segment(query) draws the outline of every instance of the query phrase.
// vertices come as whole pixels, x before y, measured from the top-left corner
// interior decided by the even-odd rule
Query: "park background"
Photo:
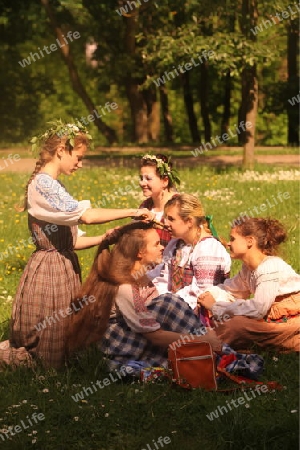
[[[282,249],[284,258],[299,274],[299,101],[298,47],[299,37],[299,3],[284,1],[278,2],[249,0],[227,1],[140,1],[14,0],[0,0],[0,83],[1,93],[0,116],[0,181],[2,190],[0,204],[0,339],[7,339],[13,297],[26,262],[34,248],[28,241],[27,216],[14,210],[34,165],[29,140],[45,128],[47,122],[59,117],[68,121],[94,115],[89,127],[95,143],[81,171],[61,180],[76,199],[90,199],[94,207],[135,207],[143,200],[138,188],[138,168],[140,157],[147,152],[163,151],[172,157],[182,179],[179,189],[199,196],[207,212],[213,215],[220,236],[227,238],[232,220],[243,212],[252,216],[252,211],[280,219],[288,229],[289,239]],[[212,411],[243,395],[241,391],[224,394],[199,391],[188,392],[175,388],[168,383],[145,384],[129,381],[114,383],[75,403],[73,396],[107,376],[105,364],[94,348],[83,354],[71,366],[60,372],[40,368],[0,371],[0,432],[19,424],[35,411],[45,414],[45,421],[0,443],[7,450],[34,449],[150,450],[160,436],[171,438],[168,450],[195,450],[202,446],[209,450],[293,450],[299,446],[299,361],[295,355],[262,351],[252,348],[264,356],[266,366],[261,381],[277,380],[284,389],[260,397],[211,421],[207,417]],[[247,131],[214,147],[213,140],[247,120],[256,125]],[[208,60],[177,76],[178,66],[197,59],[205,51],[214,53]],[[85,279],[93,260],[95,249],[78,252]],[[108,225],[81,228],[89,235],[103,233]],[[174,73],[159,87],[154,83],[167,73]],[[239,270],[240,262],[234,261],[232,275]],[[118,105],[116,109],[105,107],[114,103]],[[58,49],[48,51],[54,43]],[[206,151],[192,153],[200,147]]]

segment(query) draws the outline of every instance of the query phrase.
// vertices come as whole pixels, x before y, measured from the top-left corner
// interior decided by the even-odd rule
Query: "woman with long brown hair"
[[[188,304],[178,297],[171,294],[159,296],[155,287],[146,275],[146,271],[148,267],[161,261],[163,248],[160,242],[159,236],[151,223],[137,222],[122,227],[101,243],[96,256],[90,273],[82,287],[80,298],[93,296],[96,300],[71,317],[68,341],[68,348],[71,353],[92,343],[102,340],[99,347],[114,366],[125,364],[129,361],[138,361],[146,365],[167,365],[167,346],[183,336],[193,333],[198,333],[203,326]],[[210,341],[215,348],[220,348],[220,342],[216,339],[214,331],[209,331],[202,340]],[[116,306],[110,315],[112,305]],[[115,244],[111,251],[109,246]]]

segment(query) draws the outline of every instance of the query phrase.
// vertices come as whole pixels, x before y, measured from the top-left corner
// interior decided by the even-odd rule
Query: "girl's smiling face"
[[[166,189],[168,185],[168,181],[167,177],[162,179],[157,175],[156,171],[156,167],[152,166],[143,166],[140,170],[140,179],[139,183],[145,197],[157,197]]]

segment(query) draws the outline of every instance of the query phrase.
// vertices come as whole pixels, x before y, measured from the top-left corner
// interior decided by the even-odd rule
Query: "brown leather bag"
[[[195,340],[187,342],[177,341],[168,347],[168,367],[171,371],[173,381],[180,386],[187,389],[200,388],[208,390],[217,390],[216,369],[216,356],[212,349],[210,343],[204,341],[198,342]]]

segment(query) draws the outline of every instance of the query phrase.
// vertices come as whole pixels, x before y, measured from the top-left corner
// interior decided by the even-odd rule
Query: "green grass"
[[[14,371],[8,369],[0,374],[0,432],[7,425],[18,425],[34,412],[43,413],[46,419],[12,437],[10,441],[0,441],[1,448],[11,450],[29,449],[54,450],[66,449],[125,450],[157,450],[154,445],[159,436],[171,438],[171,443],[160,448],[171,450],[197,450],[202,447],[208,450],[269,450],[298,449],[298,420],[299,416],[298,387],[298,358],[292,354],[278,354],[259,351],[265,358],[265,370],[261,380],[276,380],[285,387],[282,391],[265,394],[249,402],[249,408],[240,406],[212,421],[205,416],[230,401],[244,395],[241,391],[226,394],[197,391],[190,392],[170,386],[168,382],[151,385],[127,382],[116,382],[85,397],[86,402],[75,402],[71,396],[107,377],[104,363],[94,348],[79,357],[73,366],[59,372],[52,370],[46,371],[39,367],[33,370],[21,369]],[[250,215],[257,209],[261,216],[271,216],[280,219],[286,226],[289,232],[289,239],[282,249],[284,258],[299,273],[299,173],[294,170],[285,171],[260,167],[254,172],[243,173],[233,168],[217,169],[195,165],[192,169],[180,169],[182,184],[180,190],[198,195],[208,213],[214,215],[214,223],[220,235],[227,239],[231,221],[243,211]],[[13,207],[21,195],[28,175],[8,173],[0,173],[2,192],[0,203],[0,283],[0,338],[7,338],[13,297],[22,271],[33,249],[28,242],[27,219],[26,214],[16,213]],[[113,163],[111,168],[84,169],[72,176],[62,180],[73,195],[80,199],[91,199],[92,204],[105,207],[136,207],[142,198],[137,186],[138,176],[135,170],[115,167]],[[87,274],[95,252],[95,248],[78,252],[84,279]],[[112,224],[82,227],[89,235],[100,234]],[[232,275],[238,271],[241,263],[234,261]],[[115,224],[128,222],[124,219]],[[7,255],[2,254],[10,248]]]

